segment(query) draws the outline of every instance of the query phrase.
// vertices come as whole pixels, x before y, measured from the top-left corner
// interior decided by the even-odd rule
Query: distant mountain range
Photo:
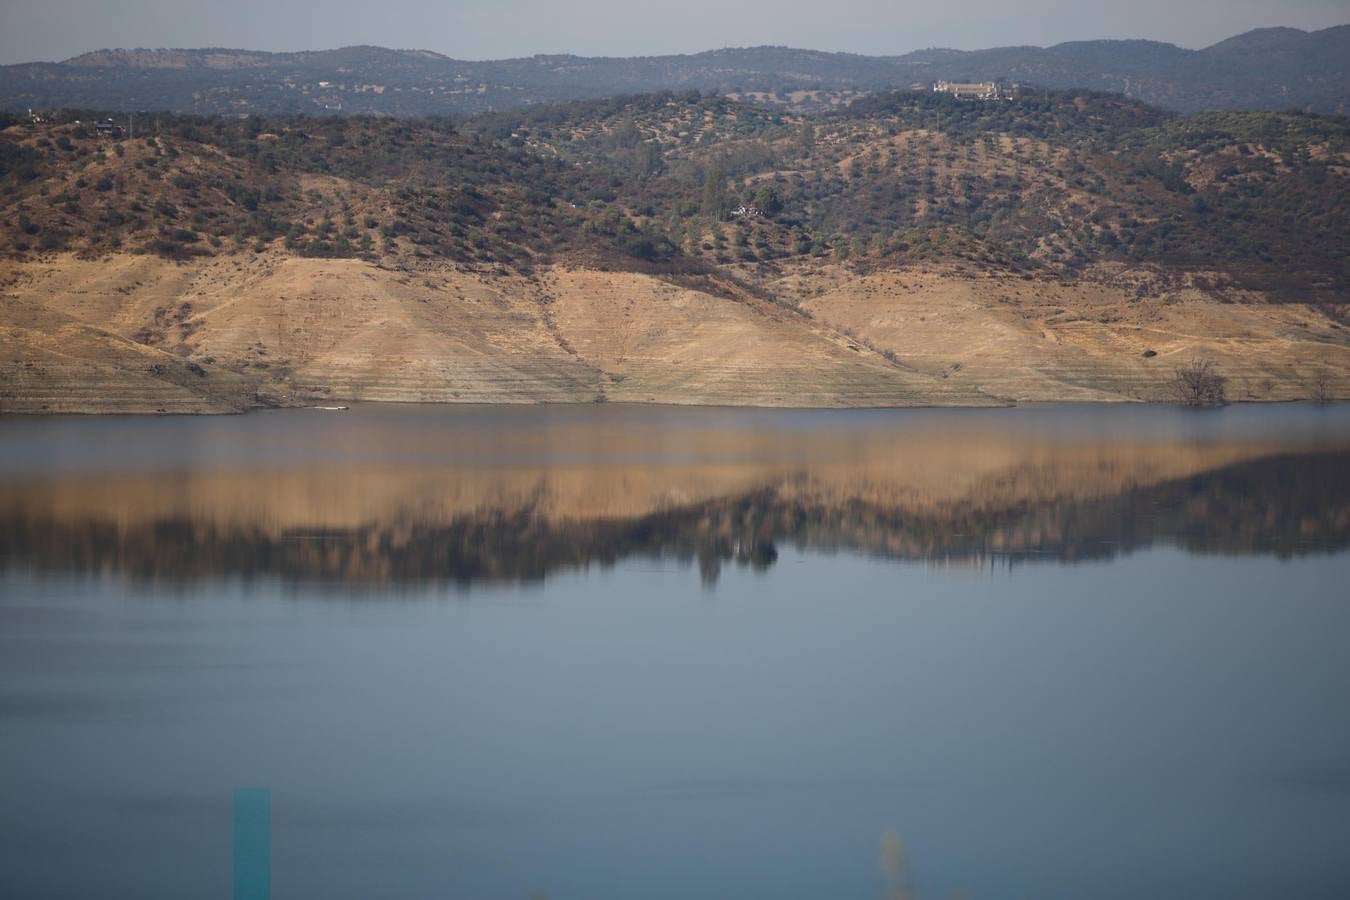
[[[1081,41],[1047,47],[1007,47],[976,51],[929,49],[896,56],[869,56],[774,47],[724,49],[688,55],[622,58],[557,55],[490,61],[461,61],[431,52],[362,46],[315,52],[271,53],[229,49],[101,50],[57,63],[30,63],[0,67],[0,109],[61,107],[128,111],[157,110],[206,114],[385,114],[399,116],[476,113],[542,103],[662,90],[710,91],[802,109],[820,109],[868,93],[939,80],[1008,80],[1052,89],[1075,88],[1115,92],[1179,112],[1225,109],[1301,110],[1324,113],[1350,113],[1350,24],[1312,32],[1283,27],[1251,31],[1198,51],[1146,40]]]

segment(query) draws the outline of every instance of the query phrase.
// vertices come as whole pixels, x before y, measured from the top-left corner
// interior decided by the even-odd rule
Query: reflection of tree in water
[[[884,892],[884,900],[914,900],[914,894],[911,886],[907,862],[899,834],[891,829],[882,834],[879,861],[879,868],[885,883]]]
[[[640,557],[696,564],[704,584],[714,586],[727,563],[762,571],[773,565],[785,540],[805,549],[858,551],[892,558],[942,560],[1046,558],[1068,561],[1108,557],[1164,541],[1198,552],[1297,554],[1338,549],[1350,542],[1350,453],[1325,452],[1270,457],[1093,500],[1061,499],[984,504],[967,501],[940,508],[915,509],[854,498],[835,501],[771,487],[631,519],[549,521],[530,508],[514,512],[484,511],[439,525],[402,521],[341,530],[274,533],[173,519],[124,528],[105,520],[59,520],[33,515],[0,518],[0,561],[55,570],[116,570],[139,577],[188,578],[219,575],[374,583],[450,582],[461,583],[536,581],[555,571]]]

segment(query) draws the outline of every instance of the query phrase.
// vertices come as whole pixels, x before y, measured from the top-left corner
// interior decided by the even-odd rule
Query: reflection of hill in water
[[[696,562],[705,582],[714,582],[724,563],[771,567],[784,543],[822,551],[848,550],[892,558],[960,564],[995,558],[1071,561],[1104,558],[1162,542],[1199,552],[1290,555],[1339,549],[1350,543],[1350,450],[1327,450],[1253,457],[1230,449],[1213,453],[1218,465],[1174,467],[1152,460],[1142,468],[1106,458],[1042,459],[987,473],[958,492],[925,492],[891,473],[889,482],[875,470],[781,469],[706,480],[704,495],[678,503],[672,498],[689,493],[698,473],[674,469],[679,491],[650,472],[626,474],[617,490],[643,491],[640,507],[663,495],[667,502],[628,514],[562,515],[541,474],[534,490],[504,488],[500,473],[476,476],[493,483],[472,503],[431,515],[409,499],[398,511],[362,522],[309,524],[228,513],[201,499],[217,492],[171,484],[174,497],[196,496],[194,503],[153,504],[132,513],[148,486],[132,481],[70,494],[69,482],[8,492],[0,516],[0,556],[6,564],[56,571],[115,571],[143,578],[256,577],[372,583],[528,581],[562,569],[647,556]],[[300,487],[300,493],[344,488],[334,481]]]

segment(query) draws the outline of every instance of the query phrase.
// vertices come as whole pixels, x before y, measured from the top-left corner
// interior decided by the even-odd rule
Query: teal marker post
[[[266,788],[238,788],[234,794],[233,873],[233,900],[270,900],[270,790]]]

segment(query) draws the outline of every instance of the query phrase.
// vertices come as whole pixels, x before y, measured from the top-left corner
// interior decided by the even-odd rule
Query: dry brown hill
[[[786,406],[980,405],[1040,401],[1163,400],[1178,364],[1211,357],[1236,401],[1350,396],[1344,230],[1350,126],[1303,116],[1171,119],[1118,98],[1062,96],[991,108],[879,97],[848,113],[809,120],[708,98],[656,96],[495,117],[464,126],[367,120],[165,120],[149,135],[102,138],[85,122],[14,122],[0,134],[0,403],[8,411],[218,411],[343,399],[464,402],[645,402]]]
[[[1198,355],[1212,356],[1230,379],[1230,397],[1244,401],[1311,397],[1319,378],[1329,377],[1332,394],[1350,394],[1348,332],[1315,308],[1297,304],[1229,303],[1188,287],[1141,301],[1123,287],[967,275],[933,266],[862,274],[834,265],[805,267],[769,285],[774,302],[733,285],[703,286],[648,274],[555,266],[527,278],[449,266],[412,272],[358,260],[305,259],[274,252],[174,261],[137,254],[90,260],[68,254],[2,266],[3,406],[10,411],[228,412],[257,404],[309,404],[339,399],[462,402],[569,402],[618,401],[775,406],[975,405],[1031,401],[1163,400],[1174,365]]]

